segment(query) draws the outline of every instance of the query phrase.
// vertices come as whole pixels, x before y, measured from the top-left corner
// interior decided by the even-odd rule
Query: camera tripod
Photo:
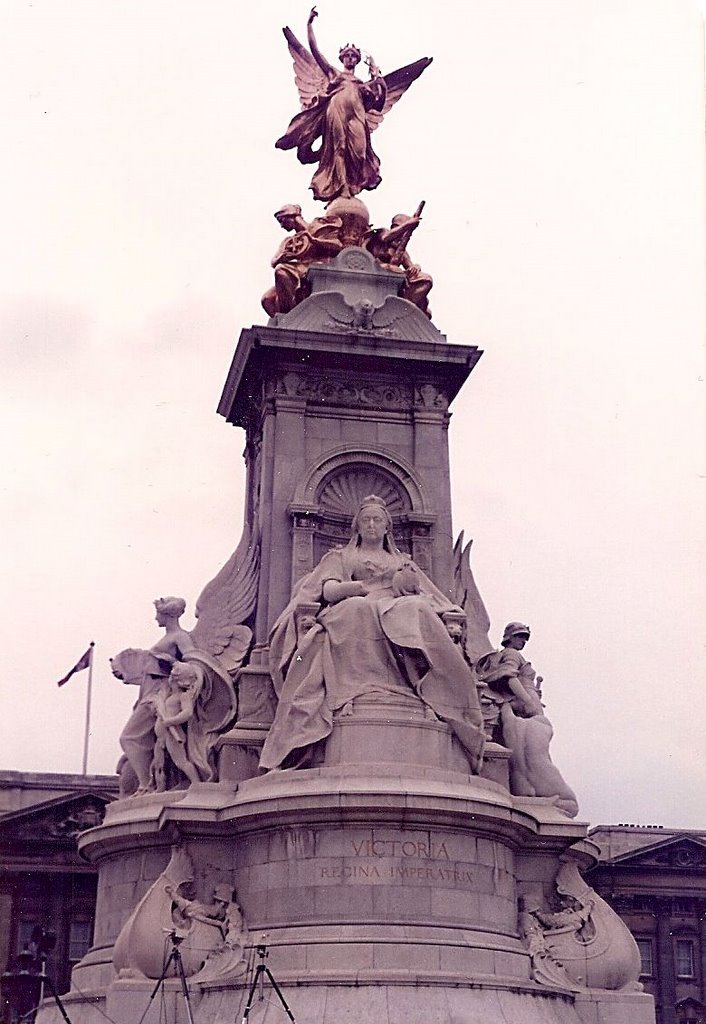
[[[173,929],[168,936],[172,945],[169,955],[165,962],[162,973],[155,986],[141,1019],[144,1019],[159,989],[164,985],[170,966],[174,966],[175,975],[179,978],[187,1012],[188,1024],[194,1024],[188,987],[179,946],[184,939]]]
[[[36,990],[33,1000],[34,1004],[31,1009],[22,1013],[18,1018],[19,1022],[29,1022],[34,1021],[35,1017],[43,1002],[46,989],[51,994],[58,1009],[66,1024],[71,1024],[70,1019],[52,980],[46,973],[46,965],[43,959],[41,972],[35,975],[17,974],[7,974],[3,976],[3,985],[16,980],[27,982],[30,978],[32,985]],[[12,995],[7,1000],[12,1006]]]
[[[48,989],[56,1004],[66,1024],[71,1024],[70,1019],[59,996],[55,986],[52,980],[46,973],[46,962],[44,958],[42,960],[42,971],[39,977],[41,984],[41,991],[39,1003],[43,1000],[45,989]]]
[[[243,1015],[242,1024],[246,1024],[254,1002],[255,993],[259,986],[261,1001],[264,997],[264,981],[266,975],[292,1024],[295,1024],[295,1019],[271,971],[265,962],[268,955],[267,945],[262,944],[255,946],[260,960],[256,967]]]

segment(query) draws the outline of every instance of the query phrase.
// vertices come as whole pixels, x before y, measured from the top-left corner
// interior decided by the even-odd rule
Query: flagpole
[[[90,652],[88,670],[88,677],[86,699],[86,707],[84,741],[83,752],[82,774],[87,776],[88,752],[90,729],[90,724],[92,689],[93,663],[94,642],[92,641],[89,647]]]

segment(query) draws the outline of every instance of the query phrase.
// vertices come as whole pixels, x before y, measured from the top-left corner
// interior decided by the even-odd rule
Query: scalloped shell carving
[[[352,517],[359,508],[361,500],[367,495],[375,494],[384,499],[391,515],[398,515],[411,509],[411,502],[408,495],[393,476],[376,467],[358,466],[353,465],[333,473],[324,479],[317,495],[317,502],[327,511]]]

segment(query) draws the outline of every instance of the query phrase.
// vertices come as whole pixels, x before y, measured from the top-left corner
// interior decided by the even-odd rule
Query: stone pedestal
[[[585,867],[593,856],[583,825],[565,818],[545,799],[514,799],[501,783],[470,775],[464,756],[448,727],[403,701],[388,705],[362,703],[337,721],[315,768],[273,773],[238,783],[198,784],[185,791],[122,800],[110,806],[103,825],[83,835],[80,848],[100,869],[96,946],[74,972],[75,989],[65,999],[73,1024],[100,1024],[99,1006],[118,1024],[141,1018],[155,982],[115,976],[109,951],[134,906],[164,869],[176,844],[187,850],[195,865],[197,890],[205,893],[215,881],[234,885],[253,943],[267,942],[269,965],[299,1023],[313,1021],[336,1024],[345,1019],[393,1024],[428,1021],[475,1024],[479,1021],[590,1024],[653,1024],[652,999],[637,992],[571,991],[534,982],[530,953],[518,934],[517,895],[550,893],[559,863],[568,858]],[[196,1024],[241,1019],[250,977],[191,986]],[[268,992],[269,1003],[256,1006],[250,1020],[273,1022],[283,1019],[274,993]],[[185,1021],[180,994],[171,980],[166,990],[175,1021]]]

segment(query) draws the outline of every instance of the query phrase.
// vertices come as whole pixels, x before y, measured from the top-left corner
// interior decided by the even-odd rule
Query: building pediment
[[[650,868],[662,870],[690,870],[706,868],[706,839],[683,834],[674,836],[638,850],[625,853],[612,859],[613,864],[645,869]]]
[[[18,845],[74,842],[79,834],[102,823],[107,804],[114,798],[109,794],[97,794],[92,792],[62,797],[7,814],[0,818],[0,845],[6,848]]]

